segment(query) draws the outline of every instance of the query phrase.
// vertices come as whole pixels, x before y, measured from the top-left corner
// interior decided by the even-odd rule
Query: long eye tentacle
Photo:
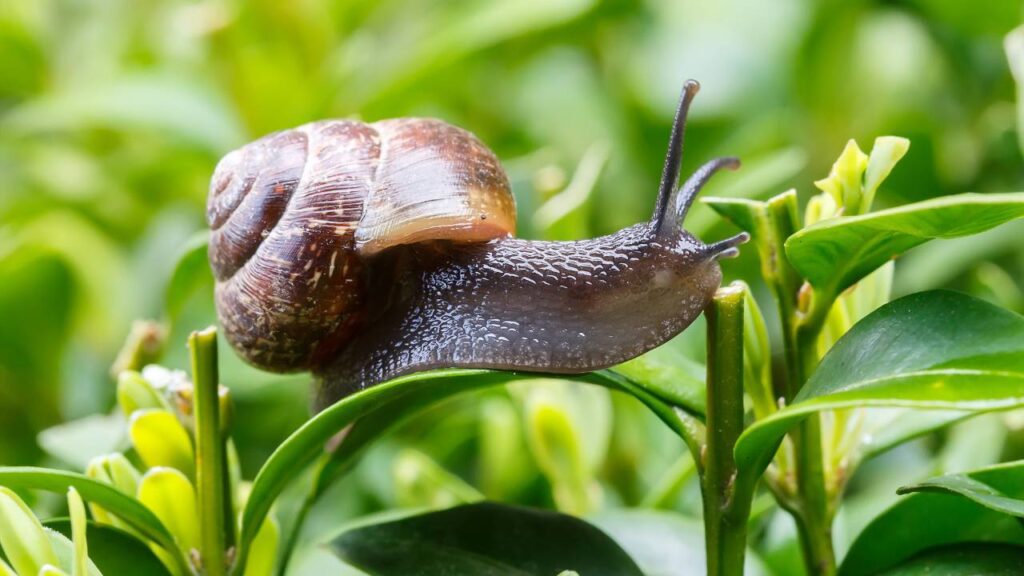
[[[686,121],[690,105],[700,88],[700,84],[691,78],[684,83],[683,91],[676,111],[669,142],[653,218],[653,222],[660,223],[664,218],[668,208],[670,198],[678,188]]]

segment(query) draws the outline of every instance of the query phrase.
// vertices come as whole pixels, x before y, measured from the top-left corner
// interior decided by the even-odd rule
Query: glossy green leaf
[[[378,524],[362,526],[346,531],[330,542],[331,549],[345,561],[375,576],[440,576],[458,574],[524,576],[538,574],[558,574],[566,569],[590,576],[639,576],[643,574],[627,553],[602,531],[575,517],[551,512],[491,503],[478,503]]]
[[[840,576],[863,576],[872,575],[898,565],[926,549],[963,542],[991,542],[1024,545],[1024,528],[1017,518],[992,509],[967,498],[947,493],[923,492],[908,495],[873,520],[857,537],[844,558],[840,571]],[[970,479],[984,484],[1010,498],[1024,498],[1024,463],[1016,462],[973,471],[966,474]]]
[[[146,544],[129,533],[111,526],[89,521],[86,526],[86,537],[88,544],[90,559],[104,576],[124,575],[153,576],[170,576],[169,571]],[[44,526],[66,536],[70,536],[72,528],[70,519],[55,519],[44,522]]]
[[[73,472],[27,467],[0,467],[0,486],[48,491],[63,494],[72,485],[86,501],[96,504],[125,521],[133,528],[166,550],[170,552],[180,570],[185,570],[187,563],[177,551],[174,538],[157,516],[136,499],[122,493],[114,487]]]
[[[923,575],[946,576],[1017,576],[1024,573],[1024,547],[994,544],[963,544],[954,546],[948,546],[927,551],[894,569],[883,572],[879,576],[918,576]]]
[[[933,492],[960,495],[980,505],[1002,513],[1024,518],[1024,499],[1008,496],[992,486],[975,478],[970,473],[947,474],[914,484],[902,487],[898,490],[898,494],[907,494],[917,492]],[[1021,467],[1021,463],[1017,462],[986,469],[991,471],[1003,468],[1014,468]]]
[[[243,511],[238,543],[240,561],[243,565],[256,532],[277,497],[302,468],[309,465],[322,455],[328,442],[347,426],[363,418],[363,425],[354,427],[342,442],[340,451],[344,460],[331,465],[330,470],[336,473],[380,432],[415,412],[461,392],[522,380],[536,379],[538,375],[478,370],[441,370],[401,377],[350,396],[327,408],[309,420],[278,447],[265,463],[254,480],[251,493]],[[629,392],[646,405],[675,432],[692,443],[694,434],[687,416],[672,408],[625,377],[612,371],[605,370],[566,378]],[[321,474],[320,489],[333,477]]]
[[[1014,219],[1024,217],[1024,193],[976,194],[971,193],[943,197],[859,216],[830,219],[798,231],[785,242],[786,254],[793,267],[818,290],[831,294],[838,294],[889,260],[918,245],[936,238],[954,238],[984,231]]]
[[[740,438],[735,449],[738,466],[749,479],[758,476],[769,463],[779,442],[791,427],[811,414],[824,410],[855,407],[900,407],[947,410],[998,410],[1024,405],[1024,318],[988,303],[962,294],[945,291],[933,291],[910,295],[887,304],[866,317],[841,338],[826,356],[790,406],[752,425]]]

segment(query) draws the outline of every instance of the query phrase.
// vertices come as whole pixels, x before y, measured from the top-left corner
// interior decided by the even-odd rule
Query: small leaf
[[[736,460],[742,474],[759,475],[769,463],[781,439],[791,427],[811,414],[824,410],[854,407],[907,407],[923,409],[986,411],[1024,406],[1024,318],[983,301],[961,294],[945,291],[933,291],[911,295],[892,302],[870,314],[840,339],[824,359],[790,406],[752,425],[741,436],[735,448]]]
[[[169,467],[180,471],[189,477],[194,477],[194,454],[190,435],[174,414],[166,410],[158,409],[148,409],[134,412],[130,420],[129,433],[133,445],[143,462],[150,467]]]
[[[940,576],[1016,576],[1024,573],[1024,547],[995,544],[981,544],[973,543],[950,546],[944,546],[923,552],[911,560],[894,569],[883,572],[878,576],[918,576],[926,574]]]
[[[523,576],[537,574],[557,574],[565,570],[573,570],[588,576],[641,576],[642,572],[624,551],[610,538],[598,529],[577,518],[552,512],[487,503],[479,503],[378,524],[365,525],[344,532],[330,543],[331,549],[348,563],[379,576],[436,576],[459,574]]]
[[[817,289],[828,294],[838,294],[891,259],[916,246],[935,238],[952,238],[974,234],[1024,216],[1024,193],[963,194],[938,198],[859,216],[828,219],[798,231],[785,242],[785,251],[792,266]]]
[[[876,139],[870,154],[867,167],[864,175],[862,207],[859,213],[865,213],[869,211],[878,188],[909,149],[910,141],[905,138],[890,136],[883,136]]]
[[[959,495],[988,508],[1009,515],[1024,518],[1024,499],[1010,497],[989,485],[975,478],[969,473],[960,473],[941,476],[903,487],[898,490],[897,494],[907,494],[917,492],[933,492]],[[1014,463],[1001,466],[1019,467],[1022,463]]]
[[[855,141],[851,139],[847,143],[843,151],[833,165],[828,178],[814,182],[816,187],[830,195],[838,207],[843,208],[846,213],[855,214],[861,213],[863,175],[868,166],[868,156],[863,153]]]
[[[186,476],[176,469],[164,467],[158,467],[150,470],[143,476],[138,488],[138,500],[153,512],[174,536],[181,550],[186,551],[198,549],[199,537],[198,512],[194,487]]]
[[[58,559],[42,526],[28,506],[11,490],[0,486],[0,546],[16,571],[20,574],[37,574],[45,564],[58,565]]]
[[[840,576],[862,576],[873,575],[897,565],[924,550],[960,542],[997,542],[1013,544],[1024,544],[1024,528],[1018,519],[965,498],[942,493],[922,492],[908,495],[876,517],[865,527],[852,544],[840,569]],[[965,473],[972,480],[982,483],[1007,496],[1017,499],[1024,498],[1024,463],[1016,462],[1011,464],[1004,464]]]
[[[81,497],[73,486],[68,489],[68,504],[72,528],[72,541],[74,545],[74,557],[72,567],[72,576],[86,576],[88,569],[88,548],[86,530],[86,516],[85,507]]]
[[[159,409],[170,410],[171,408],[165,397],[146,379],[139,373],[135,371],[122,371],[118,377],[117,394],[118,404],[126,417],[131,417],[136,410]]]

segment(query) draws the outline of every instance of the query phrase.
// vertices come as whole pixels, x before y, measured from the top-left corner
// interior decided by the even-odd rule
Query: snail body
[[[700,188],[717,169],[738,165],[734,158],[712,160],[680,187],[678,177],[685,115],[698,87],[692,80],[686,85],[673,128],[657,205],[651,220],[599,238],[564,243],[515,239],[515,206],[506,177],[493,153],[470,133],[433,119],[398,119],[369,124],[352,121],[324,121],[269,135],[225,156],[214,173],[208,207],[211,232],[210,259],[215,276],[217,310],[227,338],[248,362],[273,371],[312,370],[320,381],[320,405],[403,374],[440,367],[490,368],[550,373],[579,373],[614,365],[646,352],[684,330],[704,309],[722,279],[717,259],[735,255],[744,235],[707,246],[681,228],[682,219]]]

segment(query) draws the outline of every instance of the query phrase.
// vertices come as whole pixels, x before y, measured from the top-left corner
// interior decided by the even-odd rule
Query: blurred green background
[[[499,154],[514,184],[522,237],[577,238],[609,232],[647,217],[653,204],[672,113],[684,78],[697,78],[703,87],[691,114],[684,167],[687,171],[715,155],[738,155],[745,168],[716,178],[707,194],[762,197],[794,186],[805,199],[850,137],[867,149],[876,135],[908,136],[913,145],[876,200],[883,207],[957,192],[1024,190],[1017,93],[1003,38],[1022,21],[1022,3],[1011,0],[812,1],[530,0],[255,1],[7,0],[0,4],[0,463],[81,466],[80,460],[117,441],[103,416],[114,402],[110,367],[135,318],[162,319],[171,330],[166,365],[185,368],[184,334],[214,321],[209,274],[202,265],[183,270],[168,293],[175,262],[203,228],[208,176],[223,153],[268,132],[327,117],[383,118],[410,115],[435,116],[475,132]],[[451,482],[465,481],[491,497],[587,512],[640,503],[683,451],[638,405],[607,393],[552,385],[464,396],[408,424],[374,449],[332,503],[343,517],[396,506],[438,504],[459,496]],[[1024,310],[1024,227],[1018,224],[963,241],[935,243],[906,257],[897,268],[897,293],[945,285],[972,292]],[[224,348],[224,379],[238,398],[237,437],[247,473],[306,416],[308,377],[275,377],[246,368]],[[557,485],[566,478],[532,446],[529,416],[535,402],[562,405],[580,443],[581,491]],[[736,232],[699,206],[686,225],[708,241]],[[695,327],[670,348],[684,361],[700,359],[701,330]],[[727,264],[727,276],[753,279],[757,263],[748,255]],[[690,510],[684,490],[664,507]],[[40,430],[74,421],[37,439]]]

